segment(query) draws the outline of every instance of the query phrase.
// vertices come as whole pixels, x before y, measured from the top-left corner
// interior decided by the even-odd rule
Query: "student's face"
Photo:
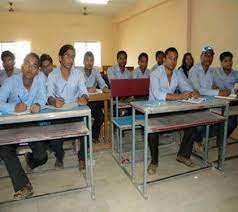
[[[231,71],[233,65],[233,61],[231,57],[225,57],[225,58],[221,63],[222,68],[225,70],[230,70]]]
[[[92,70],[94,65],[94,59],[91,57],[85,57],[84,62],[84,66],[86,70]]]
[[[138,62],[138,64],[141,70],[146,70],[148,65],[148,61],[146,57],[143,56],[143,58],[142,56]]]
[[[165,68],[166,68],[170,70],[174,70],[177,64],[177,62],[178,56],[176,52],[170,51],[169,51],[167,55],[164,59],[164,64]]]
[[[127,63],[127,58],[125,54],[120,54],[117,61],[118,61],[119,67],[125,67]]]
[[[46,61],[43,61],[41,66],[41,70],[47,77],[53,70],[53,65],[49,60],[44,60]]]
[[[193,63],[193,58],[189,55],[188,54],[185,58],[185,63],[187,67],[191,67]]]
[[[14,59],[11,57],[8,56],[4,58],[3,59],[2,63],[4,68],[6,72],[13,71],[15,63]]]
[[[208,53],[210,52],[206,53],[202,53],[201,58],[201,63],[203,66],[208,67],[212,64],[213,60],[213,58],[214,54],[212,53]]]
[[[70,70],[72,67],[74,63],[75,55],[75,51],[70,49],[69,50],[68,49],[62,57],[60,56],[59,58],[61,65],[62,66],[67,69]]]
[[[23,76],[26,78],[30,80],[34,79],[34,77],[38,74],[39,70],[39,66],[38,61],[35,57],[31,56],[27,56],[24,60],[22,67]]]
[[[159,54],[156,59],[158,65],[162,65],[164,60],[164,55],[163,54]]]

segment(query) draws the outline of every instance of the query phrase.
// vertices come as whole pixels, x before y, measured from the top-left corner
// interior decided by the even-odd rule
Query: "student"
[[[179,68],[180,71],[184,74],[186,78],[188,78],[189,72],[191,68],[192,68],[194,64],[194,60],[191,53],[187,52],[188,53],[185,53],[183,57],[182,64]]]
[[[57,108],[62,108],[66,104],[73,103],[77,102],[80,105],[87,105],[88,101],[88,93],[85,84],[85,80],[83,75],[81,71],[73,67],[75,56],[75,48],[71,45],[68,44],[61,47],[59,51],[59,55],[60,67],[54,70],[49,75],[47,81],[47,88],[48,104],[53,106]],[[56,158],[55,167],[58,168],[63,168],[63,159],[64,155],[63,144],[63,140],[57,140],[50,143],[51,148],[55,153]],[[81,142],[80,148],[80,152],[78,154],[79,158],[79,162],[80,170],[84,168],[85,161],[84,156],[84,142]]]
[[[42,54],[40,58],[40,73],[45,79],[46,81],[48,77],[48,76],[53,70],[53,61],[50,55],[46,54]]]
[[[0,70],[0,87],[1,87],[5,80],[13,75],[17,74],[21,71],[14,67],[15,63],[15,57],[13,53],[7,50],[2,52],[1,57],[2,63],[4,70]]]
[[[131,79],[132,77],[132,72],[131,72],[126,68],[127,60],[127,53],[124,51],[119,51],[117,54],[117,60],[118,64],[113,66],[108,69],[107,73],[109,81],[110,83],[111,79]]]
[[[85,79],[87,89],[89,93],[94,93],[96,92],[96,88],[98,85],[101,90],[105,93],[109,92],[108,86],[107,86],[100,73],[95,67],[94,69],[94,57],[93,53],[89,51],[85,53],[84,58],[84,68],[81,69]],[[94,119],[94,121],[92,127],[92,138],[94,143],[99,143],[99,140],[100,130],[104,120],[104,115],[101,108],[101,102],[89,102],[88,105],[90,107],[92,115]]]
[[[214,76],[215,69],[211,67],[212,61],[213,63],[214,52],[212,48],[213,47],[207,46],[202,49],[201,58],[201,63],[194,65],[189,72],[189,78],[195,90],[199,91],[201,95],[216,96],[216,95],[225,96],[229,96],[231,92],[231,91],[226,89],[222,90],[217,89],[217,86],[215,85]]]
[[[238,83],[238,71],[234,71],[236,70],[232,69],[233,63],[233,54],[230,52],[224,52],[220,54],[220,57],[221,67],[216,69],[215,74],[214,72],[215,83],[220,90],[228,89],[232,91],[232,93],[234,93],[234,89],[235,83]]]
[[[223,96],[229,96],[232,90],[224,88],[219,89],[218,85],[216,85],[215,78],[215,69],[210,67],[213,61],[214,53],[214,52],[212,48],[213,47],[207,46],[202,49],[201,58],[201,63],[194,65],[189,72],[189,78],[193,85],[194,89],[199,91],[201,95],[216,96],[216,95]],[[193,135],[193,139],[195,143],[195,147],[196,151],[203,152],[202,138],[205,137],[206,130],[205,127],[197,127]],[[220,127],[217,125],[215,126],[211,126],[209,136],[211,137],[219,135],[219,129],[216,128]],[[229,119],[228,124],[228,137],[234,127],[233,119]],[[216,138],[220,139],[219,136]],[[217,142],[219,143],[218,139]]]
[[[150,77],[150,75],[151,71],[147,68],[148,66],[148,55],[144,52],[140,54],[138,58],[138,63],[139,67],[136,68],[133,72],[133,78],[136,79],[143,79],[143,78],[145,79]]]
[[[46,90],[44,82],[38,75],[39,69],[39,56],[34,53],[29,53],[25,58],[22,67],[22,73],[15,75],[8,79],[6,81],[0,89],[0,111],[5,113],[10,112],[23,112],[27,110],[27,107],[30,107],[30,112],[35,113],[39,112],[45,106],[46,100]],[[16,152],[17,145],[5,145],[0,147],[0,156],[3,160],[7,169],[13,185],[14,191],[15,189],[14,199],[23,199],[33,194],[33,189],[31,184],[25,172],[22,167],[19,159]],[[44,142],[30,142],[29,145],[33,153],[27,153],[25,157],[28,167],[32,169],[44,164],[47,160],[47,156],[46,147]]]
[[[165,55],[164,64],[158,67],[155,71],[151,73],[150,78],[150,89],[149,100],[152,101],[160,100],[169,101],[173,101],[191,98],[192,97],[198,97],[199,93],[193,90],[191,86],[187,82],[183,80],[183,77],[179,71],[175,69],[177,63],[178,53],[175,48],[171,47],[165,51]],[[190,167],[194,166],[194,165],[190,158],[192,151],[193,145],[193,141],[191,138],[192,132],[193,134],[193,129],[185,129],[183,138],[177,157],[177,161],[182,163]],[[149,174],[155,174],[158,166],[158,133],[149,134],[148,141],[151,154],[151,162],[147,170]],[[176,91],[177,87],[181,93],[176,95],[175,90]]]
[[[157,51],[155,56],[156,58],[157,63],[151,68],[151,71],[153,71],[158,68],[158,66],[162,65],[163,63],[163,62],[165,55],[163,51]]]

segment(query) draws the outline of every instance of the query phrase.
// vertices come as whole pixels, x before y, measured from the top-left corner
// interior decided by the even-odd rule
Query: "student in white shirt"
[[[113,79],[131,79],[132,77],[132,72],[130,71],[126,68],[127,60],[127,53],[124,51],[119,51],[117,54],[117,64],[113,66],[108,69],[107,74],[109,81],[109,82]]]
[[[3,51],[1,55],[2,64],[4,69],[0,70],[0,87],[1,87],[5,80],[9,78],[14,75],[18,74],[20,71],[21,70],[17,69],[14,67],[15,63],[15,55],[11,52],[7,50],[8,51]]]
[[[177,64],[178,53],[175,48],[171,47],[165,51],[165,55],[164,64],[160,66],[154,71],[150,74],[150,95],[149,100],[152,101],[164,100],[165,101],[173,101],[191,98],[192,97],[198,97],[199,93],[193,90],[193,88],[185,81],[183,79],[180,72],[177,70],[175,68]],[[189,159],[192,153],[193,145],[192,134],[194,133],[194,129],[185,129],[183,138],[177,157],[177,161],[182,163],[190,167],[194,166],[193,162]],[[159,133],[153,133],[148,135],[148,141],[151,154],[151,162],[147,170],[149,174],[155,174],[158,166],[158,145]],[[175,93],[176,89],[179,89],[180,94]]]
[[[107,86],[100,73],[95,67],[94,69],[94,56],[92,52],[86,52],[84,56],[84,66],[81,70],[84,76],[87,89],[89,93],[94,93],[96,92],[96,88],[99,87],[104,93],[108,93],[110,91]],[[95,101],[93,102],[89,102],[88,105],[89,106],[91,110],[92,116],[94,119],[92,127],[92,138],[94,143],[100,143],[99,138],[101,127],[104,121],[104,115],[102,111],[102,102]]]
[[[165,55],[163,51],[157,51],[155,56],[156,60],[157,63],[151,68],[151,71],[153,71],[159,67],[157,66],[159,66],[163,64],[163,62]]]
[[[140,54],[138,58],[138,65],[139,65],[133,72],[133,78],[136,79],[143,79],[150,78],[151,71],[147,68],[148,66],[148,54],[147,54],[143,52],[143,53]]]

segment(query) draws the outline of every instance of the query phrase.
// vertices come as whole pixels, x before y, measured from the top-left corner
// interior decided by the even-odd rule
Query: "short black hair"
[[[46,54],[42,54],[40,57],[40,66],[42,66],[42,63],[45,61],[49,61],[52,65],[53,63],[53,61],[50,55]]]
[[[172,47],[171,47],[167,49],[166,48],[165,54],[165,58],[167,56],[169,52],[175,52],[177,55],[178,57],[178,52],[176,48]]]
[[[233,54],[231,52],[227,51],[223,52],[220,54],[220,61],[222,62],[226,57],[230,57],[232,59],[233,58]]]
[[[7,50],[5,51],[3,51],[1,55],[1,59],[2,61],[7,57],[9,57],[13,59],[14,60],[15,60],[15,56],[11,51]]]
[[[64,45],[60,48],[59,52],[59,56],[63,57],[65,53],[69,50],[71,50],[75,51],[75,49],[71,44],[68,44]]]
[[[138,61],[140,61],[142,57],[145,57],[147,60],[148,62],[148,54],[144,52],[142,52],[138,57]]]
[[[40,59],[38,55],[39,54],[37,54],[33,52],[29,53],[25,56],[25,60],[27,57],[33,57],[37,59],[37,62],[39,68],[40,63]]]
[[[165,57],[165,53],[164,52],[160,50],[161,51],[157,51],[155,56],[156,58],[160,55],[164,55],[162,56]]]
[[[127,59],[127,53],[123,50],[119,51],[118,50],[117,56],[117,60],[119,58],[121,54],[124,54],[126,57]]]
[[[87,51],[84,56],[84,60],[87,58],[85,57],[89,57],[93,58],[94,61],[94,56],[92,52],[91,51]]]

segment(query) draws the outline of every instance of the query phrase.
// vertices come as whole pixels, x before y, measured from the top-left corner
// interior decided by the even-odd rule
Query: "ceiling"
[[[53,13],[76,14],[82,14],[83,10],[85,6],[87,7],[87,11],[88,13],[93,15],[108,16],[116,16],[120,13],[125,10],[127,10],[135,4],[137,0],[110,0],[108,4],[107,5],[85,5],[81,3],[77,0],[0,0],[0,13],[7,12],[8,12],[9,6],[9,1],[13,2],[13,7],[16,13],[19,12],[25,12],[23,13],[29,12],[36,13],[34,12],[47,13]]]

